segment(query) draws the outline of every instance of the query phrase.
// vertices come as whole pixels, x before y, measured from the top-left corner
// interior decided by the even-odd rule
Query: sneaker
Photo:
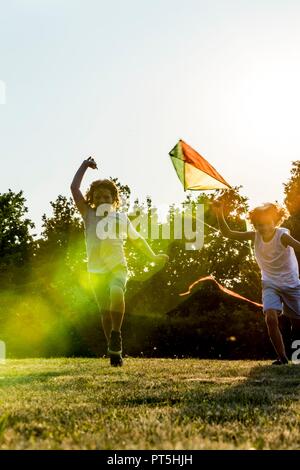
[[[118,355],[122,354],[122,340],[121,333],[117,331],[112,331],[108,345],[108,352],[111,356],[111,354]]]
[[[287,358],[283,358],[281,359],[279,358],[272,362],[272,365],[284,365],[288,364],[288,360]]]
[[[111,355],[110,358],[110,362],[111,366],[115,367],[119,367],[123,366],[123,359],[121,354],[119,355]]]
[[[112,331],[111,334],[108,346],[108,354],[110,358],[110,362],[112,366],[121,366],[123,365],[122,352],[122,340],[121,333],[116,331]]]

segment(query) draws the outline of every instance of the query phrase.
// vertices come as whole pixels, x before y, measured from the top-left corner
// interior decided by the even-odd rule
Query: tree
[[[300,160],[292,162],[291,176],[287,183],[284,184],[284,189],[285,197],[284,201],[286,206],[289,211],[290,215],[288,219],[284,221],[283,226],[289,229],[292,236],[298,240],[300,240]],[[300,254],[296,251],[296,256],[298,260],[298,264],[300,261]]]
[[[6,280],[10,277],[17,276],[18,272],[23,271],[25,266],[30,262],[34,251],[34,242],[33,237],[30,233],[30,229],[34,229],[34,223],[24,215],[29,211],[25,204],[26,200],[23,195],[23,190],[16,193],[9,189],[7,193],[0,194],[0,267],[1,279]]]
[[[300,160],[296,161],[292,162],[291,176],[287,183],[284,183],[284,191],[285,197],[284,202],[292,217],[297,215],[300,216]]]
[[[73,252],[72,245],[78,243],[78,239],[82,239],[82,247],[81,258],[84,259],[83,230],[83,223],[81,219],[78,215],[77,209],[72,199],[61,195],[59,195],[55,201],[50,203],[53,210],[53,215],[49,217],[43,214],[42,219],[43,221],[41,238],[39,241],[40,253],[50,261],[60,260],[66,262],[68,258],[70,262],[70,251]]]

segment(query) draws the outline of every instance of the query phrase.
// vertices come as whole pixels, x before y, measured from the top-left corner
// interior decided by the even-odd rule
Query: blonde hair
[[[94,208],[95,206],[93,202],[93,197],[95,189],[102,188],[107,189],[110,191],[113,201],[114,206],[119,209],[121,201],[120,200],[119,191],[116,185],[112,180],[108,179],[104,179],[102,180],[96,180],[93,182],[91,184],[85,195],[86,202],[87,202],[90,207]]]
[[[289,215],[288,210],[275,203],[265,203],[255,208],[249,212],[248,216],[250,221],[253,225],[255,227],[259,221],[261,221],[265,217],[270,217],[273,219],[275,226],[280,225]]]

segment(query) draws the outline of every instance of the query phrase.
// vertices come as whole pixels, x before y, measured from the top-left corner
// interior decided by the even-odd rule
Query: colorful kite
[[[228,189],[232,188],[209,162],[186,143],[182,140],[181,139],[169,153],[173,164],[177,174],[184,187],[184,190],[201,190]]]

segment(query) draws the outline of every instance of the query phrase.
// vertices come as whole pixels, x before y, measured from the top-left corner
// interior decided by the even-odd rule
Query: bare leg
[[[125,309],[124,292],[122,288],[117,286],[113,286],[110,291],[111,295],[110,307],[110,311],[112,326],[112,330],[120,332],[124,316]]]
[[[291,320],[289,317],[284,314],[280,314],[278,317],[278,321],[279,327],[283,340],[287,357],[290,358],[291,354],[291,343],[292,343],[291,339],[292,331],[291,326],[292,328]]]
[[[108,342],[111,334],[112,326],[110,311],[110,298],[108,293],[105,288],[105,284],[103,284],[104,279],[102,274],[90,273],[90,280],[92,289],[101,317],[101,321],[102,327],[108,344]]]
[[[102,310],[101,313],[101,321],[103,329],[107,342],[107,344],[110,338],[112,328],[112,324],[110,312],[109,310]]]
[[[97,291],[95,292],[94,292],[99,310],[101,318],[101,322],[102,326],[107,342],[108,343],[111,333],[112,328],[112,324],[110,312],[110,302],[108,296],[100,295],[102,294]]]
[[[278,319],[278,314],[276,310],[270,309],[265,312],[265,319],[267,326],[270,338],[274,348],[277,354],[280,359],[287,359],[284,345],[282,336],[279,328]]]

